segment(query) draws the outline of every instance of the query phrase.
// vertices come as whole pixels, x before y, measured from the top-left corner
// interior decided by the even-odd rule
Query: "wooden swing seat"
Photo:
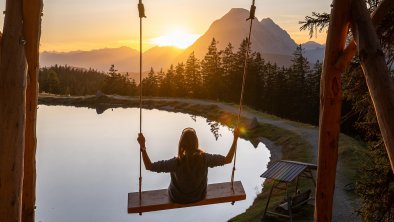
[[[214,184],[209,184],[207,187],[207,193],[206,198],[200,201],[194,203],[186,204],[180,204],[172,202],[168,194],[168,189],[146,191],[141,192],[141,202],[139,199],[139,192],[128,193],[128,213],[138,213],[171,209],[188,207],[229,202],[233,202],[247,199],[246,198],[246,195],[241,181],[234,181],[234,192],[231,187],[231,182],[220,183]]]

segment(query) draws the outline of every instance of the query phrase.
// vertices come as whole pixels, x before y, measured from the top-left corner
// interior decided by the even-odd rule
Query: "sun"
[[[178,30],[161,36],[156,38],[151,39],[152,43],[159,46],[173,46],[179,48],[184,49],[188,47],[194,43],[201,35],[197,34],[193,34],[187,33],[183,31]]]

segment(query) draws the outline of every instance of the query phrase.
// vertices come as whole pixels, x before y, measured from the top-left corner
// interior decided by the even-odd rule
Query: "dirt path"
[[[261,123],[269,124],[281,128],[285,129],[300,135],[313,146],[313,163],[317,163],[318,143],[318,128],[310,126],[308,126],[298,123],[286,120],[272,118],[268,118],[257,115],[249,111],[244,110],[242,116],[251,120],[255,118]],[[354,201],[349,196],[344,189],[345,185],[351,182],[341,172],[341,167],[343,164],[339,158],[338,162],[336,182],[334,201],[334,210],[333,221],[348,221],[346,222],[355,221],[361,221],[352,213],[354,210]],[[167,101],[169,102],[174,101],[191,104],[200,105],[214,105],[220,108],[221,110],[235,114],[238,113],[238,108],[233,105],[211,101],[191,99],[182,99],[160,98],[149,98],[144,100],[161,101]],[[132,100],[133,98],[118,96],[113,96],[114,98]]]

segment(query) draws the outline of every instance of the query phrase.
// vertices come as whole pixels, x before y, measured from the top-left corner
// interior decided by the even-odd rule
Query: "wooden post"
[[[383,52],[380,46],[378,38],[365,3],[360,0],[353,0],[352,9],[352,30],[357,43],[359,56],[366,81],[373,103],[379,126],[390,162],[392,170],[394,171],[394,85],[390,77],[389,73]]]
[[[34,222],[35,218],[36,182],[36,124],[38,95],[38,82],[39,60],[39,49],[41,26],[41,16],[43,4],[41,0],[23,0],[23,15],[24,27],[23,31],[26,41],[25,50],[28,66],[26,96],[26,118],[25,141],[24,169],[23,190],[22,213],[22,222]]]
[[[6,9],[1,47],[0,76],[0,221],[9,222],[16,222],[21,220],[22,198],[23,164],[25,133],[25,100],[26,78],[26,60],[24,52],[23,23],[22,14],[22,0],[6,0]]]
[[[326,47],[325,56],[321,78],[320,101],[320,116],[319,139],[318,161],[317,180],[314,221],[332,221],[332,215],[333,199],[335,184],[337,158],[338,156],[338,144],[340,129],[341,99],[341,73],[344,71],[336,66],[338,59],[342,56],[348,31],[351,0],[334,0],[326,42]]]
[[[387,14],[393,9],[394,9],[394,1],[390,0],[385,0],[380,3],[375,11],[371,14],[372,21],[375,27],[377,27],[382,21]],[[353,39],[348,45],[345,50],[344,49],[343,55],[339,60],[338,58],[337,65],[335,65],[339,68],[343,68],[347,67],[347,66],[355,55],[357,50],[357,47],[355,42]]]

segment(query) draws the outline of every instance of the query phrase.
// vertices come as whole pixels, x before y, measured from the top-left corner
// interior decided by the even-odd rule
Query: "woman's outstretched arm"
[[[238,127],[234,129],[234,136],[232,144],[228,153],[226,157],[225,158],[225,164],[227,164],[231,163],[234,156],[235,150],[236,150],[237,142],[239,135],[239,129]]]
[[[152,168],[152,163],[150,159],[146,150],[145,142],[145,138],[142,133],[139,133],[137,140],[139,142],[142,155],[143,160],[146,170],[151,170]]]

